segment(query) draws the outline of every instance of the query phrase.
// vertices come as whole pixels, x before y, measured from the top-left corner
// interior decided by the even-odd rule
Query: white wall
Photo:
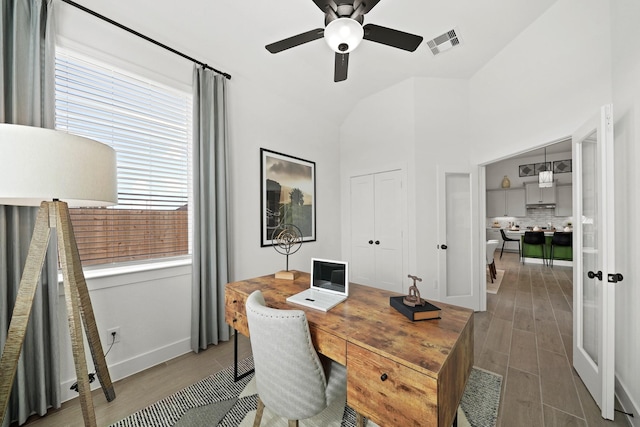
[[[416,80],[416,89],[414,93],[416,106],[416,135],[414,164],[415,168],[415,180],[409,188],[413,188],[410,199],[415,200],[415,210],[412,217],[415,222],[415,233],[410,233],[409,237],[416,240],[415,262],[412,267],[412,273],[424,279],[419,289],[429,298],[440,299],[436,282],[439,277],[439,256],[444,255],[437,245],[442,243],[440,234],[439,213],[436,208],[438,204],[438,182],[442,180],[443,169],[454,168],[466,171],[469,167],[468,155],[469,149],[468,116],[469,88],[467,80],[421,78]]]
[[[229,181],[231,205],[231,281],[271,273],[285,268],[285,258],[270,247],[260,248],[260,147],[316,162],[317,241],[304,244],[299,252],[290,257],[290,268],[308,271],[311,257],[340,258],[340,216],[338,127],[310,113],[307,105],[294,105],[282,99],[267,87],[261,86],[240,70],[224,69],[233,76],[228,82],[229,132]],[[87,280],[98,326],[105,349],[109,341],[106,330],[116,326],[121,328],[121,342],[116,343],[106,359],[114,381],[190,351],[191,267],[187,266],[133,273],[125,273]],[[58,1],[55,9],[59,34],[58,45],[169,86],[190,92],[193,64]],[[76,380],[62,295],[59,310],[62,357],[61,375],[64,400],[75,395],[67,389]],[[215,64],[215,58],[197,58],[211,64]]]
[[[475,142],[472,146],[472,162],[482,164],[565,138],[599,110],[600,105],[611,102],[610,43],[608,2],[597,0],[559,0],[536,21],[470,79],[470,126]]]
[[[340,189],[342,206],[341,219],[341,235],[335,235],[342,246],[343,258],[350,260],[350,222],[349,209],[350,177],[395,169],[402,169],[406,177],[414,174],[413,160],[415,132],[414,81],[410,79],[399,83],[364,100],[346,117],[340,129],[340,181],[336,189]],[[409,269],[408,253],[415,253],[410,249],[405,248],[403,264],[405,270]],[[409,223],[407,232],[411,234],[412,227]]]
[[[640,17],[640,3],[634,0],[616,0],[611,2],[612,62],[614,133],[616,158],[615,162],[616,170],[616,256],[617,270],[624,275],[624,281],[616,285],[616,375],[617,379],[616,392],[626,411],[636,413],[635,418],[628,418],[633,426],[640,426],[640,368],[637,363],[640,358],[640,335],[637,327],[640,323],[640,289],[636,278],[640,276],[640,267],[637,262],[640,257],[637,243],[640,239],[640,228],[637,220],[640,207],[640,176],[637,170],[640,154],[638,147],[640,143],[640,29],[637,24]]]
[[[106,358],[112,380],[116,381],[184,353],[190,351],[191,273],[191,266],[188,264],[151,270],[97,277],[91,272],[87,272],[87,285],[89,289],[96,322],[104,350],[107,351],[112,340],[107,331],[118,326],[120,330],[120,342],[113,345]],[[75,368],[68,327],[64,293],[62,285],[60,285],[58,308],[58,315],[60,332],[61,388],[63,401],[77,396],[77,393],[70,390],[70,386],[76,382]],[[88,372],[92,372],[93,362],[86,344]],[[92,386],[97,387],[97,382]]]
[[[466,120],[468,108],[468,95],[467,82],[462,80],[416,78],[400,82],[394,86],[362,100],[345,120],[340,128],[343,214],[343,255],[349,259],[349,178],[358,174],[384,170],[400,165],[406,170],[407,182],[407,252],[405,256],[406,273],[425,278],[420,291],[429,299],[437,296],[433,278],[437,277],[437,212],[434,208],[437,195],[437,165],[442,164],[468,165],[466,142]],[[407,278],[406,289],[410,285]]]

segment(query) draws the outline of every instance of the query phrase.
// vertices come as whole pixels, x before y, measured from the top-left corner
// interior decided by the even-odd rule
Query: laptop
[[[299,293],[288,297],[286,301],[296,304],[326,312],[348,298],[349,277],[348,262],[311,258],[310,287]]]

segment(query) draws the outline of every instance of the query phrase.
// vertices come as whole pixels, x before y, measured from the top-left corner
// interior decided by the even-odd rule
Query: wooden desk
[[[306,313],[313,341],[317,351],[347,367],[347,405],[382,426],[431,426],[450,427],[456,419],[457,409],[473,364],[473,310],[436,302],[441,309],[441,319],[412,322],[389,305],[389,297],[398,294],[351,283],[349,299],[325,313],[286,302],[286,298],[308,287],[310,275],[303,273],[294,281],[276,279],[272,275],[226,284],[226,322],[244,335],[250,336],[244,307],[247,298],[254,290],[261,290],[269,306],[281,309],[303,309]]]

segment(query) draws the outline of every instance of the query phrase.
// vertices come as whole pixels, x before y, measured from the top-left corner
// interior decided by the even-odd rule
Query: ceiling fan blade
[[[416,35],[372,24],[366,24],[364,27],[364,39],[412,52],[415,51],[422,41],[423,37]]]
[[[334,10],[336,5],[332,0],[313,0],[313,1],[320,9],[324,13],[326,13],[326,7],[329,6]]]
[[[322,38],[324,35],[324,28],[318,28],[313,30],[300,34],[293,36],[271,44],[264,47],[273,54],[286,50],[293,47]]]
[[[335,61],[334,82],[343,81],[347,79],[349,53],[342,54],[340,53],[335,53]]]
[[[354,8],[358,9],[357,8],[361,3],[365,5],[364,6],[361,12],[363,14],[365,14],[369,12],[373,7],[377,5],[380,0],[359,0],[361,1],[356,0],[354,3]]]

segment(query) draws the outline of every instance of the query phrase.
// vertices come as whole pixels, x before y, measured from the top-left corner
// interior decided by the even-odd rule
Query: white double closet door
[[[403,277],[403,241],[406,219],[403,183],[403,173],[401,169],[350,177],[350,224],[351,234],[350,238],[351,260],[349,267],[352,282],[403,293],[403,283],[407,281]]]

